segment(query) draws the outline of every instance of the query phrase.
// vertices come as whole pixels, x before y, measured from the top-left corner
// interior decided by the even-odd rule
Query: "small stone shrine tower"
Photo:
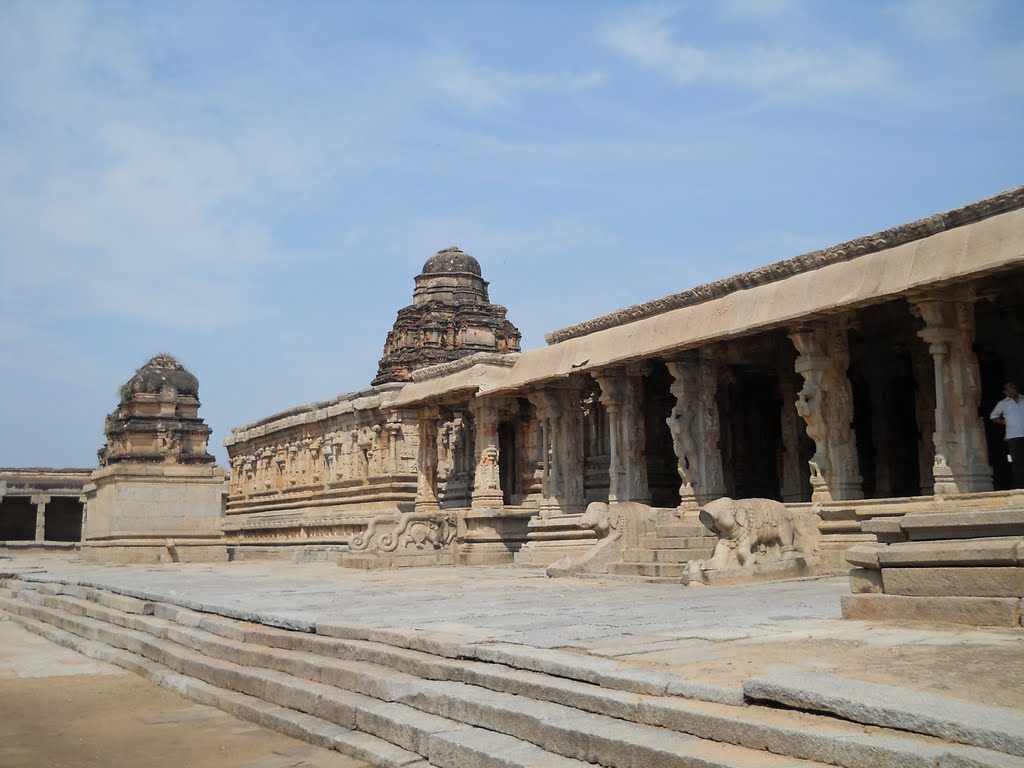
[[[506,317],[506,307],[489,303],[488,282],[483,279],[479,262],[455,246],[439,251],[424,264],[421,274],[416,277],[412,304],[400,310],[395,323],[387,338],[374,385],[409,380],[413,371],[420,368],[461,358],[479,352],[519,352],[521,333]]]
[[[206,450],[211,430],[199,416],[198,380],[170,355],[158,355],[145,364],[121,389],[121,400],[116,410],[107,417],[105,428],[106,445],[98,451],[100,465],[85,488],[89,503],[83,538],[83,556],[90,561],[146,562],[227,560],[221,527],[225,473]]]

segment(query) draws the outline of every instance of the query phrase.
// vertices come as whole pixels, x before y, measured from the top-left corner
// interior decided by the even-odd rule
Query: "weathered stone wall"
[[[229,541],[236,545],[272,546],[286,544],[342,545],[373,516],[409,510],[415,500],[417,455],[419,448],[419,434],[414,412],[385,409],[401,385],[384,385],[295,409],[234,430],[226,441],[232,471],[225,526]]]

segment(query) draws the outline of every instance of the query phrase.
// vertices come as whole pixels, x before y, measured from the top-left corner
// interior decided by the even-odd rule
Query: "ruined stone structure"
[[[74,549],[81,540],[85,506],[84,488],[93,470],[80,468],[55,469],[51,468],[0,468],[0,547],[17,548]]]
[[[98,453],[100,464],[85,489],[89,512],[85,525],[82,550],[86,560],[142,562],[224,560],[227,556],[221,530],[225,474],[206,449],[211,429],[199,418],[198,380],[170,355],[158,355],[146,363],[121,389],[120,405],[107,418],[105,432],[108,441]]]
[[[610,573],[679,581],[692,561],[708,560],[718,540],[696,519],[699,509],[719,498],[776,500],[815,528],[815,550],[829,568],[844,569],[847,548],[872,539],[860,522],[937,503],[998,508],[1020,504],[1010,485],[999,430],[980,418],[1000,391],[1002,380],[1024,370],[1020,321],[1024,304],[1024,189],[1017,189],[964,207],[550,333],[547,347],[518,353],[518,332],[489,300],[478,261],[454,248],[430,257],[416,281],[413,305],[402,310],[389,335],[373,389],[302,407],[235,430],[227,441],[233,471],[225,529],[236,556],[326,557],[366,567],[388,531],[418,531],[396,550],[389,538],[378,562],[391,566],[427,562],[553,564],[578,562],[609,536],[580,521],[589,503],[605,503],[616,520],[616,507],[653,510],[629,546],[603,544],[620,559],[600,566]]]
[[[487,281],[483,280],[480,266],[476,259],[453,246],[439,251],[424,264],[421,274],[416,277],[412,304],[400,310],[393,328],[387,336],[374,385],[410,380],[413,371],[427,366],[455,360],[479,352],[519,352],[520,332],[506,318],[506,307],[490,304]]]

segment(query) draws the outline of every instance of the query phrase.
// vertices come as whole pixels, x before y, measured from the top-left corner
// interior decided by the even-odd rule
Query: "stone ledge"
[[[885,594],[918,597],[1024,597],[1024,567],[983,567],[887,568],[877,573],[881,573]]]
[[[919,621],[937,623],[950,623],[981,626],[1021,627],[1021,600],[1017,598],[977,597],[917,597],[881,594],[848,594],[841,597],[843,619],[874,621]]]
[[[1019,713],[1010,709],[973,704],[942,696],[890,686],[842,678],[826,674],[803,673],[771,675],[748,680],[744,685],[744,695],[749,699],[773,701],[791,707],[834,714],[851,721],[929,735],[1014,755],[1024,755],[1024,720]]]

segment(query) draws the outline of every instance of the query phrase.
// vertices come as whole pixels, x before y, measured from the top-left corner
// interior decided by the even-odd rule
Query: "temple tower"
[[[518,352],[520,348],[520,332],[506,317],[506,308],[489,302],[488,282],[483,279],[479,262],[455,246],[439,251],[424,264],[421,274],[416,277],[412,304],[400,310],[392,330],[388,334],[374,385],[409,380],[413,371],[420,368],[461,358],[479,352]]]
[[[107,443],[98,453],[100,465],[84,489],[88,502],[82,549],[84,559],[92,561],[142,562],[227,560],[221,527],[226,475],[206,449],[211,430],[199,416],[198,380],[170,355],[158,355],[147,362],[121,389],[119,406],[106,419],[105,432]]]

